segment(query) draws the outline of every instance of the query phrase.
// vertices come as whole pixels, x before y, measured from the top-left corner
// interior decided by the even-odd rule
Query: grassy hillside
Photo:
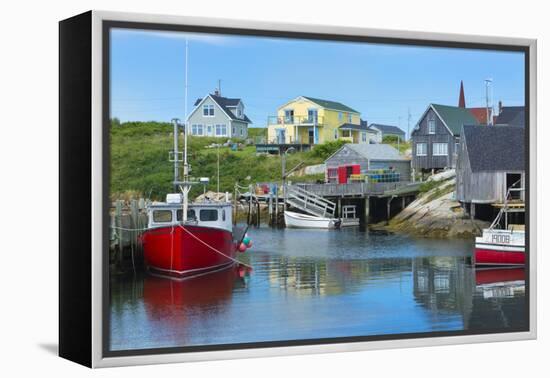
[[[173,165],[168,160],[169,151],[173,148],[172,126],[168,123],[148,122],[130,122],[119,124],[113,124],[111,128],[111,197],[116,198],[134,196],[142,196],[154,199],[163,199],[166,193],[172,191]],[[233,191],[235,182],[246,185],[258,182],[281,181],[281,160],[279,156],[256,155],[255,146],[245,146],[241,151],[231,151],[229,147],[220,147],[220,191]],[[195,177],[210,177],[209,190],[216,190],[217,162],[217,148],[205,148],[213,143],[225,143],[227,138],[191,137],[187,138],[189,143],[189,157],[192,170],[191,175]],[[307,165],[323,163],[324,159],[341,146],[342,142],[335,142],[316,147],[313,151],[293,153],[287,156],[287,170],[302,161]],[[192,189],[191,197],[202,193],[202,186],[198,185]],[[306,181],[313,180],[319,177],[306,177],[299,178],[293,177],[294,182],[301,180]],[[183,136],[179,144],[183,146]]]

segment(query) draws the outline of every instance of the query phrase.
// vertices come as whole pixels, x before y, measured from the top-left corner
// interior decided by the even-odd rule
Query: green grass
[[[126,198],[130,193],[161,201],[169,191],[173,190],[171,183],[173,179],[173,164],[168,161],[168,155],[173,146],[172,126],[168,123],[150,122],[128,122],[111,126],[111,181],[110,185],[112,198]],[[233,151],[228,147],[220,147],[220,191],[233,192],[235,182],[244,185],[281,180],[281,160],[280,156],[264,155],[257,155],[254,146],[244,146],[241,151]],[[205,148],[213,143],[225,143],[228,138],[191,137],[188,138],[189,148],[189,159],[192,177],[210,177],[210,183],[207,189],[217,190],[217,148]],[[291,169],[301,161],[306,165],[320,164],[343,144],[340,141],[317,146],[310,152],[298,152],[287,155],[287,169]],[[309,181],[316,181],[320,175],[292,177],[292,182]],[[196,184],[190,193],[192,197],[202,193],[202,186]],[[183,137],[179,144],[183,146]]]

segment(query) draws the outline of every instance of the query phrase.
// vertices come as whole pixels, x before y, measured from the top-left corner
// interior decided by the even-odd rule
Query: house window
[[[428,133],[431,134],[435,134],[436,128],[435,115],[432,113],[431,112],[428,116],[428,122],[427,120],[428,126]]]
[[[367,141],[367,134],[366,132],[362,132],[361,137],[362,138],[362,142],[366,143]]]
[[[232,128],[232,135],[235,135],[236,134],[236,130],[234,125]]]
[[[427,156],[427,144],[425,143],[417,143],[416,146],[416,156]]]
[[[204,106],[203,104],[203,116],[212,117],[214,116],[214,105],[205,104]]]
[[[202,136],[203,134],[203,125],[201,124],[193,124],[191,127],[191,134],[194,135],[198,135]]]
[[[288,109],[284,111],[285,124],[286,123],[293,123],[294,119],[294,110],[292,109]]]
[[[342,137],[351,137],[351,130],[342,130]]]
[[[227,128],[225,124],[216,124],[215,127],[215,135],[218,136],[226,136],[227,134]]]
[[[348,123],[352,123],[352,115],[350,112],[348,115]]]
[[[433,143],[433,156],[447,156],[448,154],[448,144],[446,143]]]
[[[338,129],[335,129],[334,132],[334,139],[337,140],[338,138]]]
[[[343,121],[343,114],[344,113],[340,112],[338,114],[338,119],[340,122]]]
[[[237,115],[240,119],[242,116],[242,112],[240,108],[238,108],[237,111]]]
[[[308,122],[311,123],[317,123],[317,110],[315,109],[308,109]]]
[[[243,128],[241,126],[240,131],[240,135],[243,136],[244,134]]]

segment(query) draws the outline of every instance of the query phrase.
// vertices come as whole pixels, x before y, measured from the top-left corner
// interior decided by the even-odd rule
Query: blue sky
[[[467,107],[485,106],[485,78],[493,78],[492,101],[496,105],[500,99],[506,105],[524,105],[524,62],[522,53],[442,48],[399,46],[375,44],[202,34],[179,33],[114,29],[112,33],[111,58],[111,117],[117,117],[123,121],[168,121],[173,118],[184,119],[185,38],[189,39],[189,81],[188,112],[192,111],[194,100],[214,91],[221,79],[222,96],[241,98],[245,104],[245,111],[256,127],[265,126],[267,117],[276,113],[276,109],[287,101],[300,95],[339,101],[359,111],[368,122],[398,125],[407,130],[407,115],[410,108],[412,128],[430,102],[452,105],[457,105],[460,81],[464,81]]]

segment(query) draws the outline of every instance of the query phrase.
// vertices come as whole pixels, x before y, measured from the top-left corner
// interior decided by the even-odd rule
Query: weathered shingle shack
[[[346,144],[325,161],[326,169],[326,178],[327,182],[337,182],[338,176],[337,169],[344,166],[348,167],[359,166],[359,173],[363,174],[370,170],[377,170],[381,169],[388,170],[393,170],[400,174],[400,181],[410,181],[410,160],[400,154],[398,150],[389,145],[383,144]]]
[[[513,126],[492,126],[464,125],[460,141],[459,152],[456,170],[456,188],[457,200],[463,204],[474,218],[476,214],[476,207],[481,210],[488,205],[504,203],[508,189],[515,184],[514,188],[523,188],[525,183],[525,149],[524,128]],[[524,200],[524,192],[511,192],[512,198]]]

